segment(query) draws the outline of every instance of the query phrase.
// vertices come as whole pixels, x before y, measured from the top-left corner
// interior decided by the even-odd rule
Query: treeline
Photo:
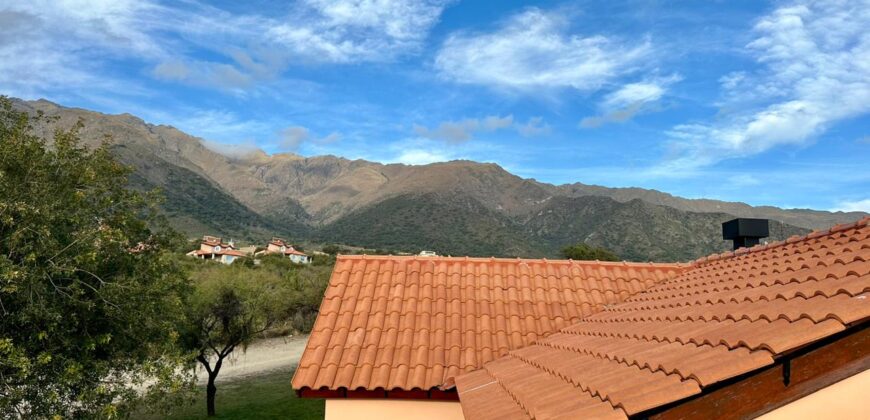
[[[271,294],[282,302],[282,313],[277,314],[277,319],[268,334],[301,333],[310,332],[335,262],[335,257],[315,255],[311,264],[294,264],[289,259],[276,255],[257,256],[257,265],[252,258],[243,258],[230,265],[219,264],[212,261],[187,258],[183,260],[194,286],[199,289],[206,289],[224,287],[232,287],[238,289],[255,285],[267,288]]]

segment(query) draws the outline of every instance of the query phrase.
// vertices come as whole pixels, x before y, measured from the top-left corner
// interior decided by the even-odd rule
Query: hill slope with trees
[[[720,222],[737,216],[773,219],[773,239],[863,217],[864,213],[849,213],[753,206],[712,200],[689,200],[656,191],[637,188],[607,188],[577,183],[557,186],[515,176],[496,165],[461,160],[417,166],[378,163],[327,156],[304,157],[291,154],[266,155],[262,151],[225,156],[207,147],[207,142],[168,126],[149,124],[129,114],[110,115],[59,106],[47,101],[14,101],[16,107],[34,115],[37,111],[56,118],[35,128],[45,133],[70,126],[80,119],[86,124],[80,133],[84,143],[93,148],[106,141],[120,161],[134,168],[130,184],[138,189],[162,188],[167,200],[162,205],[172,225],[191,237],[213,234],[253,241],[264,241],[272,235],[392,249],[409,252],[429,248],[443,254],[547,256],[557,258],[562,247],[583,242],[617,251],[620,257],[635,260],[684,260],[728,249],[718,230]]]

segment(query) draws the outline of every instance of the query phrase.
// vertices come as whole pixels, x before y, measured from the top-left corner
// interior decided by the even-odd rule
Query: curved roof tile
[[[515,349],[526,346],[609,306],[624,301],[632,295],[680,273],[688,265],[530,259],[374,256],[339,256],[309,340],[292,382],[294,389],[333,390],[428,390],[451,386],[454,376],[475,370]]]

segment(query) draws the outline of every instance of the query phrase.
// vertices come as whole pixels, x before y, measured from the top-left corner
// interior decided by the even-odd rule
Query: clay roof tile
[[[550,335],[455,379],[466,419],[491,419],[491,401],[499,401],[499,412],[524,413],[529,418],[557,411],[566,418],[598,418],[602,406],[621,419],[698,394],[710,385],[772,364],[778,356],[851,328],[861,328],[870,318],[870,218],[801,237],[698,259],[683,270],[665,266],[642,273],[659,281],[628,299],[587,315],[583,319]],[[601,301],[601,290],[574,290],[586,297],[582,303]],[[595,266],[595,281],[606,284],[619,272],[600,273]],[[566,400],[598,402],[597,407],[565,404]],[[548,393],[562,397],[547,400]]]
[[[437,389],[453,382],[454,376],[472,371],[516,348],[528,345],[556,331],[572,319],[603,310],[605,305],[618,302],[641,290],[689,268],[681,264],[653,264],[458,257],[342,256],[338,259],[303,357],[304,363],[292,380],[295,389],[366,390],[381,388],[389,390]],[[645,281],[630,287],[623,281],[615,280],[629,275]]]

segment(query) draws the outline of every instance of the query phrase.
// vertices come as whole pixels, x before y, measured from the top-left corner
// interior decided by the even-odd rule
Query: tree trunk
[[[215,381],[222,366],[222,362],[225,355],[219,354],[213,369],[209,373],[209,378],[207,386],[207,414],[210,418],[216,415],[215,408],[215,401],[217,389],[215,383]]]
[[[215,385],[216,373],[210,373],[207,386],[207,414],[210,418],[216,415],[215,406],[215,401],[216,393],[217,389]]]

